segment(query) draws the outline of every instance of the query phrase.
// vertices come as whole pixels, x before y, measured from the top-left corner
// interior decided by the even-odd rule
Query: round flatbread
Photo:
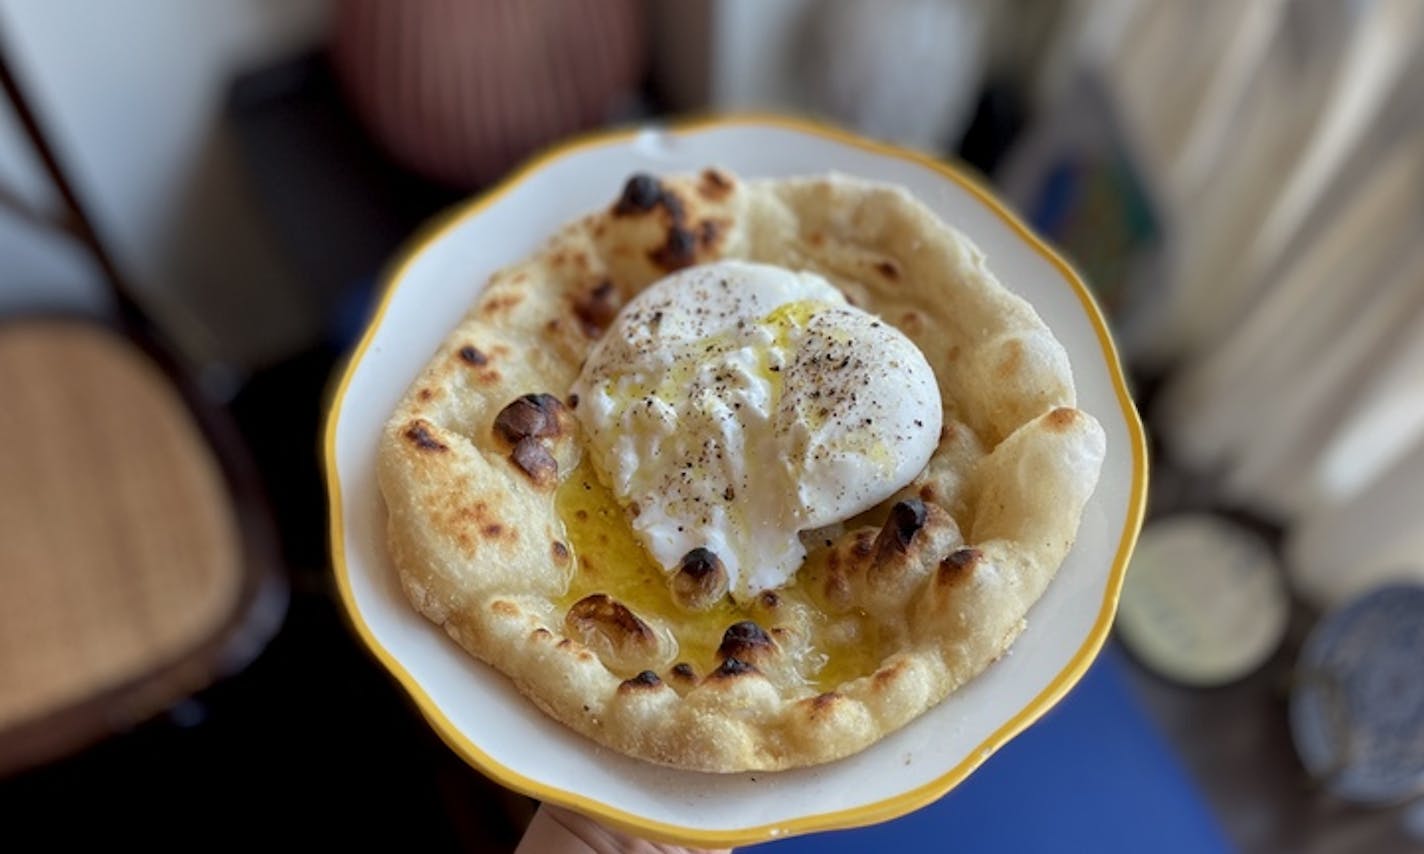
[[[388,423],[379,449],[379,481],[389,514],[388,543],[403,586],[414,606],[472,654],[502,671],[543,710],[579,732],[622,753],[677,767],[722,772],[804,766],[850,755],[910,721],[987,667],[1009,647],[1074,541],[1082,508],[1095,486],[1104,454],[1104,431],[1077,407],[1066,352],[1029,305],[996,282],[979,250],[900,188],[838,176],[748,182],[711,168],[695,176],[634,176],[611,206],[566,226],[529,260],[498,272],[411,387]],[[627,521],[579,504],[600,487],[586,463],[569,390],[590,350],[626,300],[673,270],[728,257],[817,272],[836,285],[850,301],[892,323],[918,346],[935,372],[945,410],[938,447],[924,471],[895,496],[851,520],[802,535],[809,555],[793,584],[745,603],[689,612],[672,603],[665,578],[646,575],[629,552],[610,547]]]

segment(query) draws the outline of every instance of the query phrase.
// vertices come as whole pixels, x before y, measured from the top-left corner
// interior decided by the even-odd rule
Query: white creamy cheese
[[[806,557],[798,532],[843,520],[884,500],[921,471],[936,447],[941,426],[941,401],[933,372],[916,346],[895,328],[846,303],[840,292],[818,275],[752,263],[728,261],[683,270],[654,284],[627,304],[587,360],[573,390],[594,463],[630,516],[633,529],[656,561],[671,573],[690,549],[705,546],[722,560],[734,598],[743,599],[787,583]]]

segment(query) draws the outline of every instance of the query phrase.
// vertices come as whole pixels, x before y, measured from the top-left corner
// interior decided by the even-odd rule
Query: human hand
[[[599,823],[585,816],[560,807],[544,804],[539,808],[519,844],[516,854],[640,854],[713,854],[731,849],[696,849],[653,842],[637,838]]]

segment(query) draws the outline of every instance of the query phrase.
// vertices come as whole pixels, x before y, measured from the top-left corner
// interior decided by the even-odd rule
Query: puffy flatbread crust
[[[411,603],[470,653],[502,671],[544,711],[579,732],[622,753],[677,767],[721,772],[806,766],[848,756],[907,723],[986,668],[1010,646],[1074,541],[1082,508],[1095,486],[1104,453],[1104,431],[1077,407],[1067,354],[1031,307],[994,280],[980,251],[901,188],[839,176],[749,182],[710,168],[699,175],[630,179],[615,204],[566,226],[531,258],[496,274],[405,395],[386,427],[379,450],[379,484],[387,506],[389,550]],[[571,471],[582,452],[566,395],[593,343],[625,300],[672,270],[721,258],[739,258],[820,272],[854,302],[896,325],[920,347],[936,373],[945,405],[945,434],[925,473],[875,512],[819,533],[834,544],[805,581],[822,609],[872,619],[892,643],[874,671],[820,693],[779,677],[776,658],[806,633],[740,634],[722,646],[721,665],[631,672],[658,641],[657,615],[635,615],[611,601],[585,605],[572,617],[561,602],[575,569],[554,502],[559,475]]]

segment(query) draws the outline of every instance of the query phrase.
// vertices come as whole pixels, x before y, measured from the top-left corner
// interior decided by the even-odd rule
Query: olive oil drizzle
[[[586,459],[561,484],[556,495],[556,510],[564,525],[572,559],[567,591],[556,603],[561,614],[580,599],[594,593],[607,593],[644,619],[655,620],[669,628],[678,644],[677,661],[691,663],[699,675],[704,675],[720,664],[716,654],[726,628],[743,620],[761,621],[755,603],[736,603],[728,596],[707,611],[688,612],[673,602],[666,575],[639,542],[623,509]],[[873,673],[880,662],[881,640],[872,621],[862,612],[828,618],[820,609],[811,607],[810,637],[787,648],[806,694],[830,691],[850,680]],[[813,601],[800,578],[775,593],[789,606]],[[775,620],[761,626],[769,632],[777,627]],[[822,555],[814,552],[807,562],[821,559]]]

